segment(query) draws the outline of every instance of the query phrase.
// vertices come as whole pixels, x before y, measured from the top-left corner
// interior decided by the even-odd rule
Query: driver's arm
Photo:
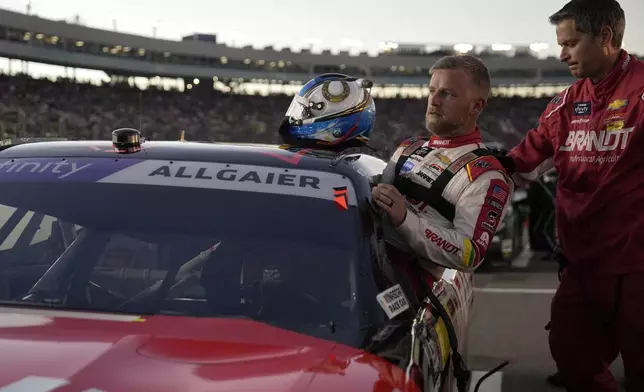
[[[407,239],[408,243],[419,255],[447,268],[468,272],[475,270],[483,259],[488,247],[494,236],[500,223],[507,212],[507,208],[510,203],[514,189],[513,183],[500,170],[490,170],[483,173],[467,185],[455,205],[455,217],[453,223],[454,228],[447,228],[437,225],[425,216],[420,216],[408,211],[404,222],[395,229]]]

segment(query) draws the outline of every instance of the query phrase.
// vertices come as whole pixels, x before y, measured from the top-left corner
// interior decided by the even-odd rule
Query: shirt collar
[[[592,80],[588,79],[587,82],[589,85],[592,92],[596,95],[603,95],[607,93],[612,93],[618,84],[618,81],[629,68],[632,63],[635,61],[629,53],[622,49],[620,53],[620,56],[618,61],[614,68],[601,80],[597,84],[593,84]]]
[[[473,131],[465,135],[461,136],[444,138],[436,136],[432,136],[429,141],[429,146],[436,148],[453,148],[458,147],[469,144],[473,144],[482,143],[482,140],[480,132],[480,128],[477,126]]]

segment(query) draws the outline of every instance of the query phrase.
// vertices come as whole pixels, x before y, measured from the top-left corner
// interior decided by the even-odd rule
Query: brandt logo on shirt
[[[623,150],[626,147],[630,133],[635,129],[633,127],[629,128],[624,128],[616,130],[588,131],[585,130],[573,131],[569,133],[564,145],[560,147],[560,151],[613,151],[619,149]]]

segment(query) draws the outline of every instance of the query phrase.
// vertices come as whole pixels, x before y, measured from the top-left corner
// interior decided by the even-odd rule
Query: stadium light
[[[390,52],[398,48],[400,44],[393,42],[381,42],[378,44],[378,48],[380,52]]]
[[[508,44],[502,44],[498,43],[496,44],[492,44],[492,46],[491,46],[493,51],[508,51],[512,50],[512,45]]]
[[[309,49],[313,48],[312,47],[321,45],[322,41],[320,38],[312,37],[308,37],[303,40],[306,45],[305,47]]]
[[[547,50],[549,46],[545,43],[533,43],[529,45],[530,49],[535,52],[539,52]]]
[[[234,47],[242,47],[243,45],[243,36],[240,32],[236,31],[231,31],[223,34],[225,38],[229,41],[229,46]]]
[[[362,48],[365,44],[361,41],[356,39],[348,39],[348,38],[342,40],[340,46],[352,49]]]
[[[194,78],[193,80],[193,84],[196,85],[197,85],[201,82],[200,81],[198,78]]]
[[[463,54],[467,53],[473,50],[474,49],[473,45],[469,44],[457,44],[452,48],[457,52]]]

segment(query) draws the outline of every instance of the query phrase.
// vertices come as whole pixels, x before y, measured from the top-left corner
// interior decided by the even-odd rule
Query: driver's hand
[[[404,222],[407,212],[405,201],[405,197],[391,184],[377,184],[372,190],[372,198],[376,205],[387,214],[393,227],[398,227]]]

